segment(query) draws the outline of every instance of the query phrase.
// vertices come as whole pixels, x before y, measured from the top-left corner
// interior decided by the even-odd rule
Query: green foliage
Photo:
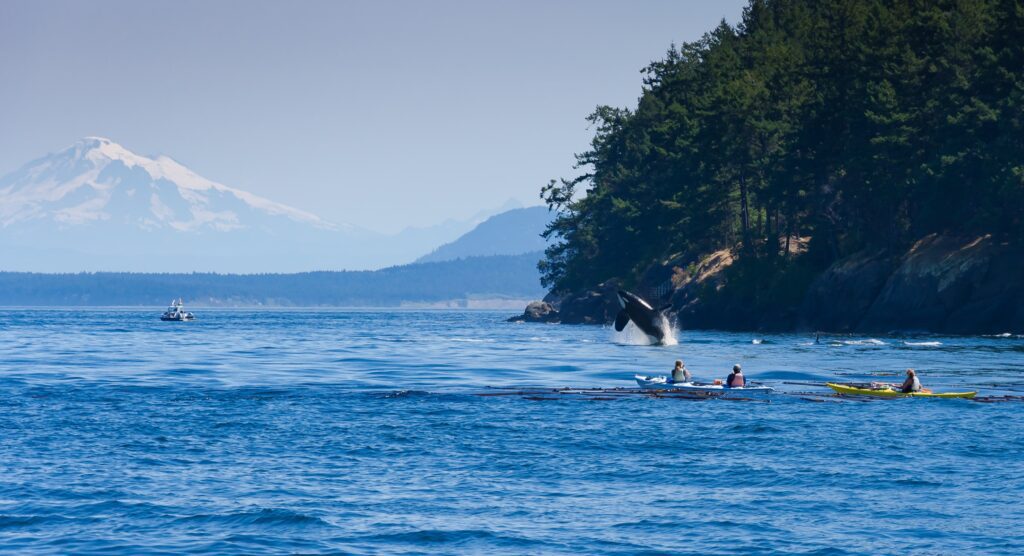
[[[1024,4],[1018,0],[752,0],[736,28],[723,23],[696,42],[671,47],[664,59],[645,67],[643,93],[635,110],[600,106],[589,118],[596,131],[589,151],[576,156],[581,176],[549,183],[540,195],[558,215],[545,234],[554,240],[540,266],[545,287],[568,291],[614,278],[627,281],[670,253],[701,253],[736,246],[742,262],[734,272],[754,268],[784,276],[794,263],[781,246],[787,236],[813,236],[807,259],[818,267],[863,248],[900,247],[928,233],[992,233],[1024,240]],[[736,284],[751,283],[766,284],[739,276]]]
[[[799,306],[809,285],[820,270],[808,259],[798,259],[791,262],[781,258],[747,257],[739,260],[724,271],[727,287],[720,290],[705,290],[702,295],[712,306],[716,304],[715,296],[727,296],[733,305],[740,305],[755,314],[772,313]],[[718,306],[729,306],[725,302]]]

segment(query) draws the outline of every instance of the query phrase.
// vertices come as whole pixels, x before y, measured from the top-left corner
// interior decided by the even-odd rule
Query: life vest
[[[743,375],[739,373],[732,373],[727,382],[728,386],[733,388],[745,386],[745,380]]]

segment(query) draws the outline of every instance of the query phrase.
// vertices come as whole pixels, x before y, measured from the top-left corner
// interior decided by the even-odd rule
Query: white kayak
[[[761,395],[771,393],[774,389],[767,386],[753,385],[733,388],[720,384],[711,384],[688,382],[671,382],[667,376],[651,376],[635,375],[635,379],[641,389],[666,390],[701,393],[708,395]]]

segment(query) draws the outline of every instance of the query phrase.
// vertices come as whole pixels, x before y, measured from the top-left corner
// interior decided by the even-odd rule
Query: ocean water
[[[904,368],[917,367],[926,386],[939,390],[977,389],[985,397],[1024,395],[1024,339],[1013,332],[997,337],[875,336],[764,335],[679,331],[676,346],[650,346],[605,327],[505,323],[501,312],[201,310],[195,323],[160,323],[157,310],[4,310],[0,321],[0,553],[245,553],[579,554],[718,553],[891,554],[1024,553],[1024,402],[910,399],[863,401],[835,398],[817,384],[826,381],[899,381]],[[546,387],[633,387],[632,374],[663,374],[681,357],[700,379],[724,378],[734,362],[743,364],[747,376],[781,390],[765,401],[701,400],[547,392]]]

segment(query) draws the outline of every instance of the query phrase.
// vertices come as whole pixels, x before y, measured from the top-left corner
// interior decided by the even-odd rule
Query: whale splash
[[[642,345],[654,344],[667,345],[677,345],[673,328],[664,311],[669,307],[654,309],[647,301],[635,294],[624,290],[618,290],[616,296],[621,309],[615,319],[614,328],[617,332],[625,332],[628,327],[632,327],[637,333],[642,334],[644,341],[636,342]]]
[[[673,346],[678,345],[678,332],[674,327],[670,325],[666,319],[664,329],[666,333],[662,340],[658,341],[649,336],[631,321],[622,331],[616,331],[612,328],[612,339],[613,343],[624,345],[631,345],[644,346],[648,345],[667,346]]]

